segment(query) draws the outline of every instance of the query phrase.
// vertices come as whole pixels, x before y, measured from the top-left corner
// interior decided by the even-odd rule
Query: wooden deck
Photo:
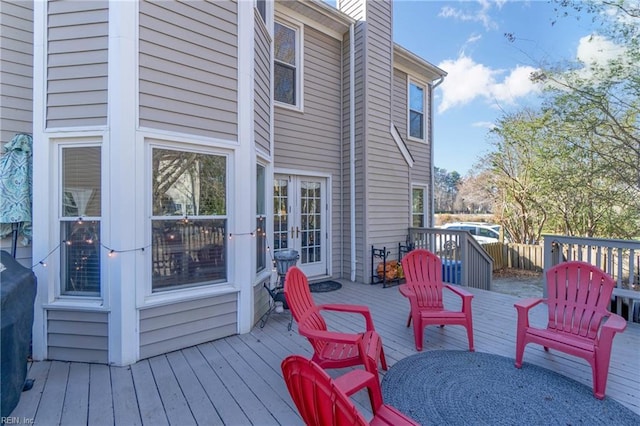
[[[296,326],[287,332],[288,315],[272,314],[263,330],[257,327],[247,334],[234,336],[144,360],[129,367],[112,367],[104,365],[50,361],[32,363],[28,377],[36,380],[34,388],[22,394],[19,404],[12,414],[15,420],[45,425],[188,425],[192,424],[261,425],[293,425],[302,423],[290,398],[281,376],[280,363],[289,354],[311,355],[309,343],[297,334]],[[376,328],[382,337],[389,366],[415,352],[412,330],[405,327],[409,302],[401,296],[396,287],[383,289],[381,285],[356,284],[343,281],[343,288],[338,291],[314,294],[317,303],[334,302],[367,304],[372,312]],[[476,350],[514,358],[516,313],[513,307],[516,297],[487,291],[470,289],[475,295],[473,303],[474,327]],[[640,324],[630,324],[626,331],[615,338],[607,389],[607,394],[640,415]],[[587,362],[555,352],[546,353],[539,347],[530,345],[525,351],[525,361],[563,373],[591,387],[591,372]],[[425,350],[440,349],[467,350],[465,328],[452,326],[443,328],[429,327],[425,332]],[[358,329],[363,326],[344,316],[329,319],[330,324],[343,330]],[[360,408],[369,415],[368,399],[364,391],[354,396]],[[544,311],[540,310],[534,324],[544,324]],[[445,299],[445,303],[458,303],[451,297]]]

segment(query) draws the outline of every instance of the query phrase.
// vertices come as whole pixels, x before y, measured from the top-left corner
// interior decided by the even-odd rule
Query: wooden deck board
[[[61,424],[87,424],[88,420],[88,410],[89,382],[90,368],[89,364],[79,363],[72,363],[69,367],[69,374],[61,420]]]
[[[129,425],[133,426],[142,424],[137,399],[136,390],[134,385],[130,367],[110,367],[111,376],[114,422],[117,425]],[[144,392],[144,388],[139,391]]]
[[[69,363],[56,361],[52,361],[50,367],[48,376],[42,393],[42,397],[35,416],[35,423],[42,424],[59,424],[60,422],[66,389],[69,371]]]
[[[224,386],[230,393],[234,399],[242,408],[244,413],[252,424],[274,424],[275,420],[267,408],[262,404],[257,396],[252,391],[250,385],[254,383],[247,384],[224,356],[218,349],[220,340],[198,346],[210,365],[214,369]],[[256,381],[263,380],[259,377],[254,377]]]
[[[175,357],[175,352],[170,354],[153,357],[149,361],[156,383],[161,398],[170,424],[195,425],[196,421],[192,414],[182,389],[179,384],[176,373],[169,364],[168,357]]]
[[[169,424],[161,398],[148,360],[143,360],[131,366],[131,371],[135,386],[138,391],[137,396],[138,406],[143,424],[165,425]]]
[[[11,415],[21,419],[35,419],[43,391],[46,383],[48,379],[48,375],[51,364],[48,360],[41,362],[35,362],[30,364],[28,369],[27,378],[34,380],[32,389],[26,392],[22,392],[18,403]]]
[[[187,360],[182,352],[178,351],[167,354],[167,358],[178,381],[180,387],[193,416],[197,424],[222,423],[213,405]]]
[[[280,362],[289,354],[313,355],[308,341],[297,334],[296,324],[288,331],[289,313],[280,314],[273,313],[263,328],[256,327],[249,333],[211,342],[141,361],[130,367],[119,367],[48,361],[31,363],[28,377],[35,379],[34,389],[24,393],[12,416],[36,419],[39,424],[77,424],[156,425],[167,424],[286,425],[302,424],[281,377]],[[396,286],[383,289],[381,285],[358,284],[342,281],[344,287],[338,291],[313,294],[317,303],[347,303],[367,305],[371,310],[376,328],[382,337],[385,353],[389,367],[415,352],[412,327],[405,327],[410,304],[399,293]],[[475,351],[493,353],[511,358],[515,356],[516,311],[512,304],[519,299],[513,296],[480,290],[470,289],[475,295],[473,304]],[[626,331],[615,337],[606,395],[640,414],[640,324],[629,323]],[[557,371],[591,387],[591,370],[586,361],[554,351],[546,352],[538,345],[528,345],[525,351],[524,361]],[[425,350],[468,350],[466,331],[460,326],[428,327],[425,331]],[[358,315],[327,315],[329,327],[346,331],[356,331],[363,327],[363,320]],[[371,414],[366,391],[353,396],[357,405],[369,418]],[[542,326],[546,322],[544,308],[532,311],[532,323]],[[458,297],[445,294],[445,304],[459,303]],[[344,371],[330,370],[329,374],[336,376]]]
[[[111,374],[109,366],[100,364],[92,364],[90,367],[90,384],[89,401],[88,424],[99,426],[114,425],[113,402],[111,383]]]
[[[238,403],[226,389],[224,385],[212,367],[210,366],[198,347],[193,347],[182,350],[192,369],[196,372],[203,389],[214,406],[218,417],[211,420],[213,424],[250,424],[249,420]],[[216,423],[219,417],[221,423]]]

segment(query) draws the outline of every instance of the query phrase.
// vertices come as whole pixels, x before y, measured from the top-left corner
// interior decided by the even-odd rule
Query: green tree
[[[494,215],[509,234],[513,242],[524,243],[537,243],[547,220],[544,194],[540,189],[540,183],[543,178],[541,172],[544,168],[544,146],[547,135],[546,118],[531,110],[524,110],[516,113],[505,114],[490,133],[494,151],[486,155],[478,164],[484,164],[491,176],[488,186],[492,189],[486,192],[494,197]]]
[[[536,171],[526,179],[520,175],[519,181],[535,182],[530,188],[536,193],[528,198],[529,210],[543,206],[545,230],[573,235],[628,238],[640,236],[640,10],[637,2],[625,0],[609,1],[556,0],[558,16],[567,18],[584,16],[583,11],[599,25],[598,33],[592,34],[588,42],[604,48],[597,54],[577,61],[549,66],[539,65],[539,71],[532,75],[533,80],[541,83],[544,90],[544,103],[537,115],[544,118],[546,138],[533,140],[527,151],[522,150],[531,154],[530,169]],[[494,134],[506,140],[518,139],[509,132],[529,132],[533,129],[541,130],[535,122],[512,117],[501,123],[507,125]],[[517,42],[516,34],[507,34],[510,41]],[[522,202],[521,197],[511,201]],[[543,156],[534,161],[536,155]]]
[[[434,167],[434,180],[435,212],[452,212],[454,209],[454,204],[458,191],[458,187],[462,180],[461,176],[457,171],[449,172],[446,169]]]

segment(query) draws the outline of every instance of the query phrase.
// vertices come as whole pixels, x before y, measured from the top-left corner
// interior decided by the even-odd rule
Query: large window
[[[409,111],[409,136],[416,139],[425,140],[425,101],[424,88],[412,82],[409,85],[409,103],[408,107]]]
[[[152,218],[151,222],[152,250],[152,291],[156,292],[226,281],[227,277],[227,160],[226,156],[154,148],[152,152]]]
[[[61,291],[62,295],[100,296],[101,287],[100,272],[101,250],[100,228],[101,218],[101,150],[99,146],[68,147],[61,147],[61,198],[60,229]]]
[[[298,30],[277,22],[274,25],[274,100],[283,103],[296,106],[298,105],[299,70],[298,59]]]
[[[265,167],[259,164],[256,166],[256,272],[260,272],[266,268],[266,200]]]
[[[420,187],[413,187],[412,192],[412,227],[425,227],[425,194],[426,192],[424,188]]]

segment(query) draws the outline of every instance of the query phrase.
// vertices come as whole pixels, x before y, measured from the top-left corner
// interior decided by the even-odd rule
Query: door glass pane
[[[274,250],[276,250],[288,248],[288,183],[287,179],[274,179]]]
[[[321,195],[321,186],[320,182],[308,181],[301,181],[300,186],[300,191],[301,209],[300,213],[301,219],[301,264],[319,262],[322,260],[321,255],[321,213],[322,202]]]

